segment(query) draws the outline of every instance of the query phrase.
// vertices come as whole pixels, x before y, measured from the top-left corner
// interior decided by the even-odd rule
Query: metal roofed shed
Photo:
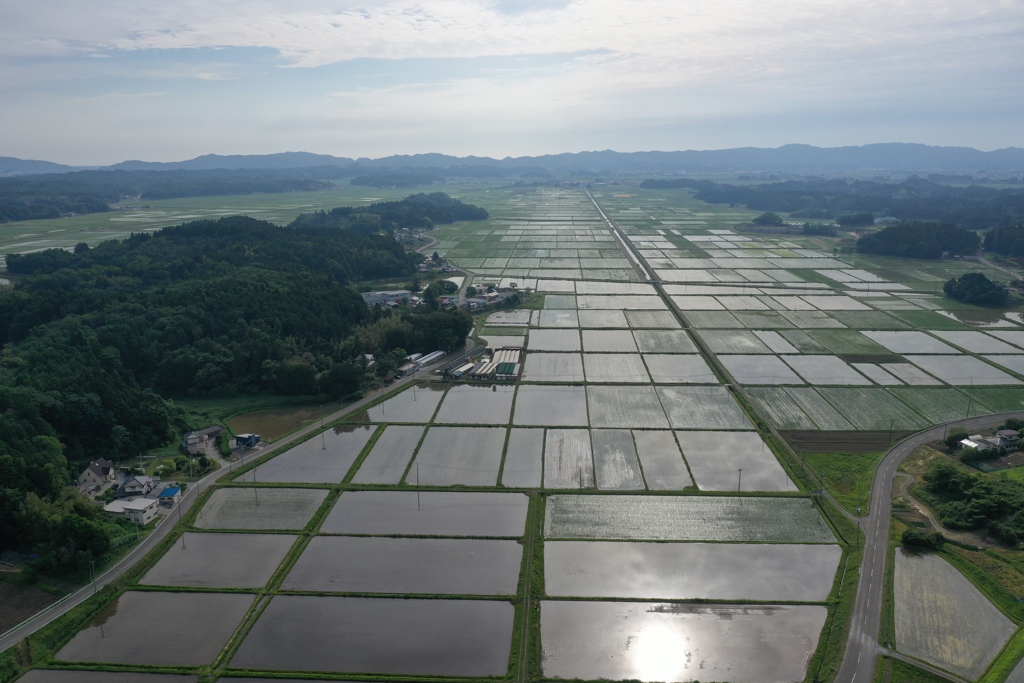
[[[519,363],[508,362],[505,362],[497,364],[495,375],[495,379],[499,381],[513,381],[518,378],[521,367]]]

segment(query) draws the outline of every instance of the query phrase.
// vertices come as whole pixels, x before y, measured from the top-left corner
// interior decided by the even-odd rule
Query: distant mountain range
[[[722,172],[924,172],[1024,172],[1024,149],[1014,147],[986,152],[964,147],[942,147],[904,143],[888,143],[831,148],[795,144],[774,148],[739,148],[722,150],[620,153],[612,150],[498,159],[474,156],[458,157],[440,154],[396,155],[377,159],[340,157],[302,152],[291,152],[263,155],[205,155],[181,162],[150,162],[131,160],[108,166],[73,167],[45,161],[0,157],[0,175],[20,175],[67,172],[90,169],[117,171],[150,170],[273,169],[330,167],[355,167],[351,170],[447,168],[458,166],[490,166],[499,168],[538,167],[557,174],[586,173],[697,173]]]

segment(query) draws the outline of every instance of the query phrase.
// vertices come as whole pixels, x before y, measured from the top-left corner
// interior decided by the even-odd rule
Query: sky
[[[129,159],[176,162],[203,154],[259,154],[302,150],[355,158],[433,152],[498,157],[610,149],[620,151],[709,149],[801,143],[827,147],[885,142],[911,142],[993,149],[1024,144],[1024,0],[376,0],[5,0],[0,3],[0,155],[75,164],[107,164]]]

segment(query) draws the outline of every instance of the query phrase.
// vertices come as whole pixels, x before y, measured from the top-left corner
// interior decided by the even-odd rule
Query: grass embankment
[[[809,453],[801,454],[801,458],[806,464],[821,480],[826,490],[849,512],[855,514],[858,507],[864,512],[868,509],[872,481],[877,464],[885,454],[884,452],[872,452],[868,453]]]
[[[886,657],[880,657],[875,671],[874,683],[947,683],[947,679],[941,677],[913,666],[903,661]]]
[[[993,663],[979,681],[979,683],[1002,683],[1024,658],[1024,629],[1020,629],[1004,648],[997,659]]]

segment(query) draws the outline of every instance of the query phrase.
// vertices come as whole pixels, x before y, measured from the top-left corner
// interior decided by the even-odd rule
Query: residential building
[[[189,454],[204,453],[210,443],[212,443],[223,430],[221,426],[211,426],[185,435],[181,443],[182,449]]]
[[[103,458],[99,458],[88,466],[78,478],[77,482],[80,487],[87,486],[100,486],[107,483],[111,483],[116,481],[116,472],[112,462]]]
[[[147,498],[139,498],[126,502],[123,507],[123,516],[129,521],[141,525],[147,524],[158,516],[159,508],[158,500]]]

